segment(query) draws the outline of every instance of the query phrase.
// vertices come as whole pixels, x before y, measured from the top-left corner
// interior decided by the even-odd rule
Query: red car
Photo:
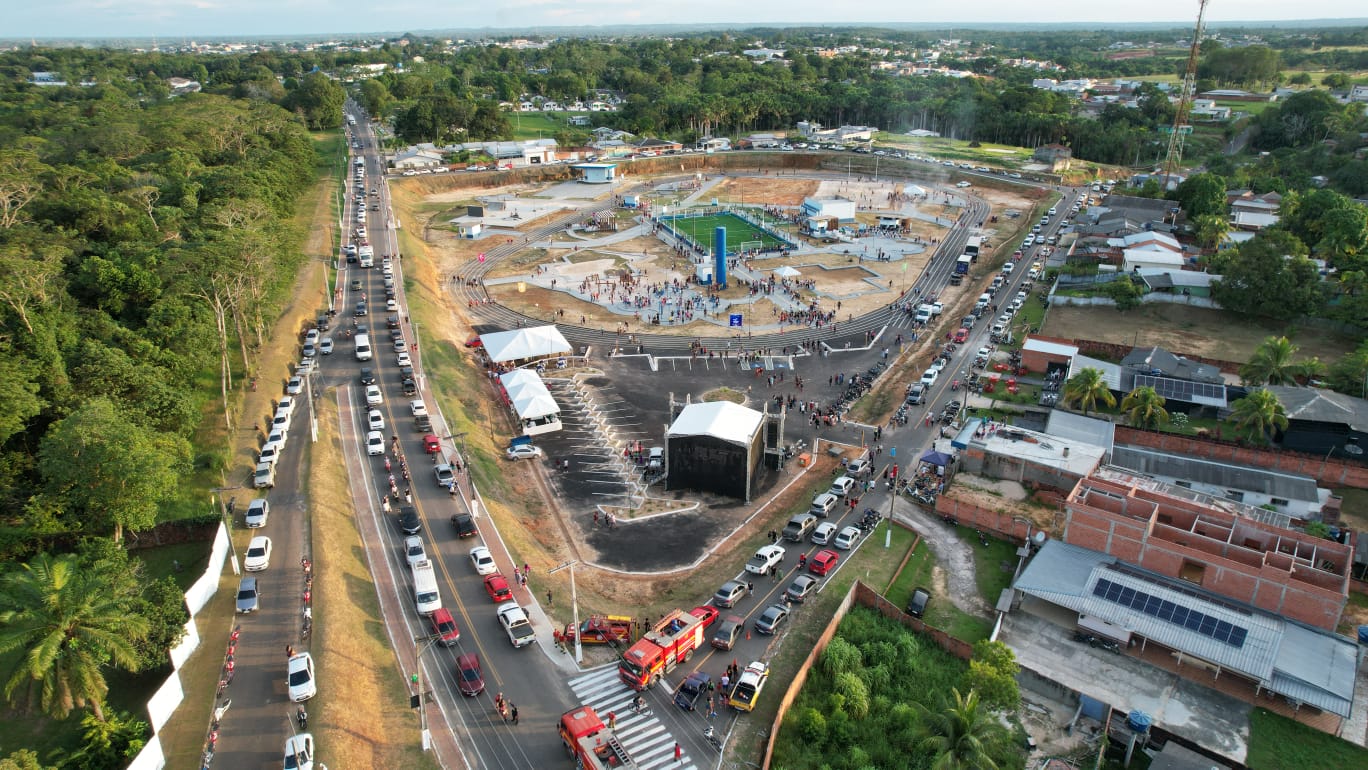
[[[719,609],[710,605],[703,605],[695,607],[688,612],[692,615],[702,619],[702,626],[706,629],[715,623],[719,615]]]
[[[473,653],[466,653],[458,657],[457,664],[458,681],[461,692],[467,696],[477,696],[485,690],[485,684],[482,677],[482,672],[477,655]]]
[[[840,557],[839,553],[829,549],[825,549],[818,552],[808,560],[808,571],[814,575],[825,576],[835,567]]]
[[[436,435],[428,434],[423,437],[423,442],[426,453],[435,454],[441,451],[441,444],[440,440]]]
[[[512,600],[512,597],[507,580],[499,572],[486,577],[484,581],[485,589],[492,600],[497,603]]]
[[[433,633],[438,637],[438,643],[444,646],[454,646],[460,639],[460,633],[449,610],[445,608],[438,608],[430,617]]]

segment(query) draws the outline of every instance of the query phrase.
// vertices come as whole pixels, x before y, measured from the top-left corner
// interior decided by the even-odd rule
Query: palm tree
[[[1239,374],[1246,385],[1260,385],[1267,384],[1278,385],[1295,384],[1298,367],[1292,360],[1298,349],[1287,337],[1277,337],[1269,336],[1256,349],[1247,363],[1239,369]]]
[[[935,770],[996,770],[997,766],[990,756],[990,746],[996,740],[1001,729],[988,710],[981,710],[976,691],[971,690],[967,696],[962,696],[957,688],[952,690],[955,704],[935,713],[919,703],[916,707],[922,719],[918,748],[933,756],[931,767]]]
[[[1153,387],[1146,386],[1136,388],[1124,397],[1121,404],[1122,411],[1126,413],[1130,424],[1137,427],[1153,429],[1169,421],[1169,413],[1163,408],[1167,400],[1157,393]]]
[[[1239,428],[1245,430],[1251,437],[1257,436],[1266,443],[1270,443],[1274,430],[1285,430],[1289,423],[1283,406],[1275,393],[1265,389],[1257,389],[1233,403],[1231,415]]]
[[[51,717],[64,718],[76,707],[89,706],[97,719],[104,719],[102,708],[108,689],[102,669],[108,662],[130,671],[136,669],[138,658],[134,641],[147,637],[150,625],[144,616],[127,612],[131,600],[136,594],[136,584],[100,569],[100,564],[81,564],[74,554],[55,557],[43,554],[0,579],[0,654],[22,649],[23,655],[3,690],[11,705],[21,702],[35,704]]]
[[[1063,392],[1065,402],[1077,404],[1084,410],[1085,415],[1101,401],[1108,406],[1115,406],[1116,401],[1103,378],[1103,372],[1098,368],[1086,367],[1065,382]]]

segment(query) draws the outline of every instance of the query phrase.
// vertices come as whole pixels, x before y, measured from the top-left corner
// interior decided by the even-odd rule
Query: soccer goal
[[[764,246],[764,240],[753,240],[751,241],[742,241],[737,244],[737,248],[741,251],[760,251]]]

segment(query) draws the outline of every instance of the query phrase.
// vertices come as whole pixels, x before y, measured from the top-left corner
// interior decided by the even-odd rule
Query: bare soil
[[[720,200],[751,203],[764,203],[779,206],[800,206],[804,198],[814,196],[819,186],[818,180],[812,179],[773,177],[729,177],[722,180],[709,191],[708,197],[716,197]]]
[[[1324,362],[1332,362],[1353,349],[1359,341],[1312,327],[1300,328],[1275,322],[1265,322],[1218,310],[1166,304],[1150,304],[1125,312],[1103,307],[1056,306],[1048,309],[1043,326],[1043,333],[1050,336],[1084,339],[1142,347],[1157,345],[1173,352],[1242,363],[1266,337],[1286,335],[1300,348],[1299,357],[1317,356]]]

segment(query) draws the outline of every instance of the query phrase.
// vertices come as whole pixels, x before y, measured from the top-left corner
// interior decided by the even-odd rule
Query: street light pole
[[[1024,544],[1018,551],[1019,560],[1014,572],[1013,583],[1018,578],[1023,567],[1025,560],[1031,551],[1031,537],[1032,523],[1030,520],[1020,516],[1013,516],[1013,523],[1018,522],[1026,524],[1027,530]]]
[[[564,569],[569,569],[572,607],[572,619],[575,641],[575,658],[577,663],[582,663],[582,657],[581,630],[579,620],[576,588],[574,567],[578,564],[578,560],[572,560],[549,570],[548,574],[554,574]]]
[[[228,491],[241,490],[242,486],[233,486],[231,487],[217,487],[210,490],[212,495],[217,495],[219,504],[221,519],[229,535],[228,540],[230,555],[230,562],[235,576],[241,575],[241,571],[231,534],[233,528],[232,521],[228,514],[226,503],[222,493]],[[213,505],[213,499],[211,495],[211,508]]]
[[[418,637],[414,639],[415,649],[415,670],[411,677],[411,682],[415,688],[416,705],[420,715],[420,731],[422,750],[429,751],[432,747],[431,735],[427,724],[425,708],[421,657],[432,645],[441,638],[437,634],[430,637]]]

